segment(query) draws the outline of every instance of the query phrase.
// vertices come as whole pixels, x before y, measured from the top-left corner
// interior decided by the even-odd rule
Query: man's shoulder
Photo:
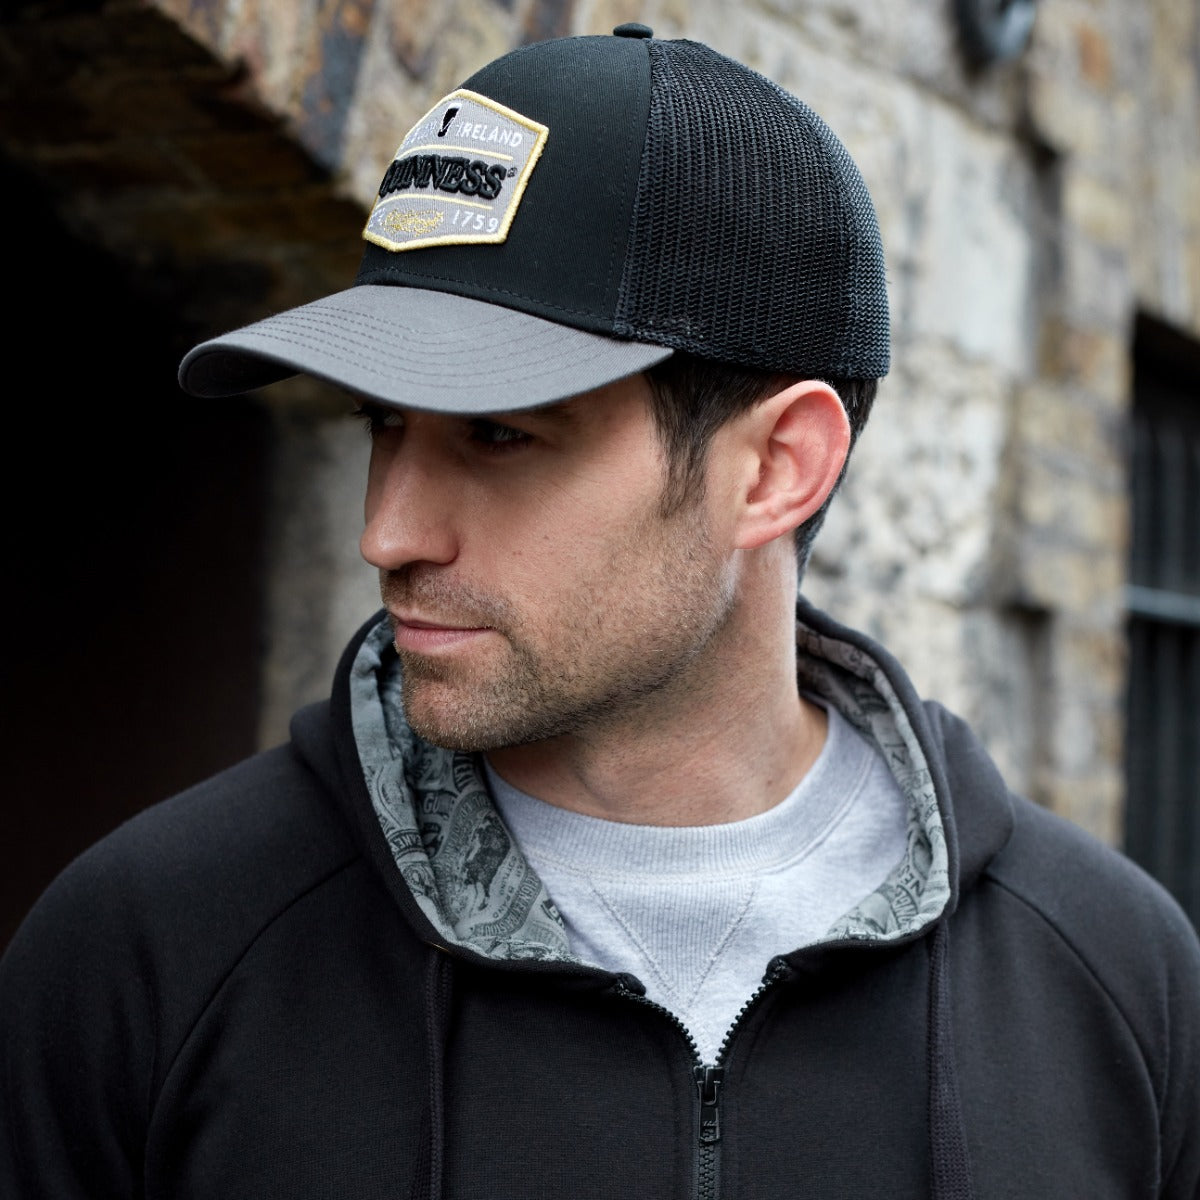
[[[260,752],[142,811],[91,847],[68,869],[68,873],[135,885],[143,899],[169,903],[183,891],[201,887],[208,895],[227,886],[235,887],[243,905],[259,888],[288,892],[353,856],[345,823],[332,796],[295,753],[290,743]]]
[[[64,958],[82,962],[109,953],[135,956],[167,977],[174,968],[191,978],[220,971],[298,898],[345,869],[359,857],[335,798],[288,744],[256,754],[130,818],[71,862],[43,893],[19,929],[6,955],[62,971]]]
[[[1073,821],[1019,795],[1012,796],[1014,822],[1011,838],[988,865],[987,874],[1050,918],[1071,926],[1100,923],[1111,931],[1124,929],[1141,934],[1148,928],[1165,927],[1184,931],[1185,937],[1194,940],[1196,935],[1177,901],[1150,874],[1129,857]]]
[[[1200,1012],[1200,938],[1179,904],[1160,883],[1124,854],[1070,820],[1017,795],[1012,799],[1014,820],[1011,838],[986,867],[984,878],[1004,891],[1030,920],[1049,930],[1065,951],[1076,958],[1136,1025],[1138,1015],[1183,1003],[1191,1005],[1190,1020]]]
[[[1077,823],[1010,790],[993,762],[964,721],[938,704],[927,702],[924,707],[943,755],[941,762],[954,803],[953,817],[968,876],[964,889],[972,891],[978,874],[982,882],[1002,889],[1035,920],[1052,927],[1088,961],[1111,962],[1128,948],[1137,957],[1138,946],[1173,951],[1200,963],[1200,941],[1180,905],[1159,882],[1129,857]]]

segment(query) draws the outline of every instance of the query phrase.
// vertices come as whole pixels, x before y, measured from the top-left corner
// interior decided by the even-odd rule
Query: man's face
[[[705,495],[664,518],[660,509],[667,468],[649,409],[647,381],[637,375],[558,405],[518,414],[473,419],[366,406],[373,433],[361,552],[381,573],[381,594],[394,622],[408,720],[423,737],[439,745],[468,750],[487,750],[627,724],[649,705],[662,706],[702,685],[703,653],[730,618],[734,591],[731,561]]]

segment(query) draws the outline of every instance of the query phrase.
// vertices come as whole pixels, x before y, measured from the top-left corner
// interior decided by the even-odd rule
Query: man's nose
[[[365,507],[365,525],[359,548],[366,561],[382,570],[397,570],[420,561],[444,565],[456,559],[458,552],[456,492],[461,497],[461,488],[456,488],[444,456],[437,454],[426,441],[406,435],[384,434],[372,447]]]

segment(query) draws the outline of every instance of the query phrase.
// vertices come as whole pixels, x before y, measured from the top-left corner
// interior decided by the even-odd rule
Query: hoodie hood
[[[385,617],[366,633],[353,660],[348,679],[354,739],[371,805],[400,874],[427,920],[444,940],[490,959],[571,959],[565,928],[547,892],[502,823],[483,778],[477,755],[438,748],[418,736],[407,724],[402,704],[400,664],[392,643],[392,628]]]
[[[352,761],[362,783],[352,790],[369,801],[369,815],[359,810],[355,824],[375,825],[399,879],[437,942],[492,961],[538,960],[574,963],[563,924],[546,890],[505,827],[491,799],[477,755],[432,746],[407,726],[401,695],[401,669],[385,614],[365,624],[343,659],[335,701],[344,702],[354,743],[342,757],[347,768]],[[832,925],[824,941],[893,941],[918,935],[952,906],[956,893],[947,785],[937,737],[906,676],[884,650],[802,603],[796,618],[798,685],[836,707],[883,755],[908,802],[906,852],[883,884]]]

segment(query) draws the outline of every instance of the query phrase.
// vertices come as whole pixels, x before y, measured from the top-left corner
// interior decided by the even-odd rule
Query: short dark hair
[[[670,514],[702,491],[707,453],[714,435],[724,424],[799,378],[774,371],[715,362],[684,352],[678,352],[645,372],[651,388],[651,411],[668,459],[668,479],[663,498],[664,515]],[[870,413],[879,384],[876,378],[822,378],[838,395],[848,416],[852,449]],[[833,496],[842,482],[846,467],[844,463],[836,485],[820,509],[794,531],[798,568],[802,573]]]

